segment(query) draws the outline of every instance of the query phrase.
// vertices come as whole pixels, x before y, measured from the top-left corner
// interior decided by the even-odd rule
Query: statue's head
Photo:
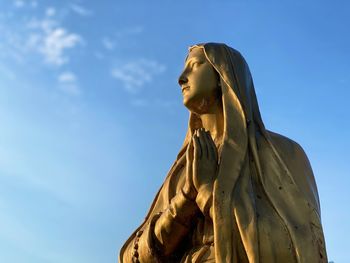
[[[223,107],[223,111],[227,111],[229,106],[233,106],[240,111],[245,123],[254,122],[264,130],[255,93],[253,82],[249,68],[243,56],[236,50],[222,43],[204,43],[191,46],[186,60],[184,70],[179,78],[179,83],[181,87],[183,95],[183,103],[191,112],[197,114],[208,113],[218,105]]]
[[[211,111],[214,106],[221,104],[221,98],[220,79],[219,75],[207,58],[203,47],[198,46],[189,49],[189,53],[185,62],[184,69],[180,76],[178,81],[182,92],[184,105],[192,112],[199,114],[208,113]]]
[[[231,141],[235,141],[234,136],[246,133],[249,129],[249,136],[254,136],[256,129],[264,133],[265,129],[260,113],[253,82],[249,68],[243,56],[236,50],[222,43],[204,43],[191,46],[185,62],[185,66],[183,71],[179,78],[179,83],[181,87],[183,95],[183,103],[190,111],[189,122],[189,126],[182,150],[185,150],[188,143],[191,139],[193,131],[202,127],[200,115],[207,113],[217,113],[218,108],[223,114],[224,137]],[[180,156],[183,151],[180,151]]]

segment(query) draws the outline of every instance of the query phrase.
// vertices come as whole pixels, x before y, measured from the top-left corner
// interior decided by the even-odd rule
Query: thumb
[[[187,147],[186,154],[186,177],[188,181],[188,182],[192,184],[192,180],[193,168],[192,166],[193,162],[193,146],[192,139],[191,139]]]
[[[190,142],[188,144],[186,152],[186,159],[187,163],[192,162],[193,160],[193,139],[191,138]]]

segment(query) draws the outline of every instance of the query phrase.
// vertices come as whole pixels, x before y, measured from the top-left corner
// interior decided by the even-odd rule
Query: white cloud
[[[53,16],[57,13],[56,12],[55,8],[51,7],[50,7],[46,9],[46,16],[51,17],[49,16]]]
[[[60,66],[69,62],[71,56],[68,52],[80,44],[84,43],[82,38],[79,34],[72,32],[66,27],[62,26],[58,16],[56,18],[57,9],[53,7],[49,7],[44,10],[45,13],[42,18],[32,17],[20,19],[14,23],[13,17],[8,17],[0,16],[0,34],[2,37],[0,43],[0,58],[9,58],[16,61],[18,63],[22,64],[28,61],[33,53],[39,54],[48,65]],[[21,1],[26,5],[37,5],[37,1]],[[20,1],[15,5],[19,6],[22,5]]]
[[[70,7],[72,11],[73,11],[79,15],[84,16],[88,16],[92,15],[92,11],[89,10],[79,5],[75,4],[71,4]]]
[[[42,45],[39,50],[45,57],[46,62],[50,64],[62,65],[68,62],[69,58],[63,54],[66,49],[74,47],[78,43],[82,41],[79,35],[73,33],[69,33],[63,28],[57,28],[48,34],[47,34],[43,40]]]
[[[32,1],[31,4],[32,7],[35,8],[38,6],[38,2],[36,1]]]
[[[125,90],[131,93],[135,93],[139,92],[146,83],[151,82],[154,76],[160,74],[165,71],[165,66],[157,62],[158,61],[144,59],[140,59],[135,61],[129,62],[125,64],[120,67],[116,67],[112,69],[112,76],[122,82]]]
[[[35,50],[43,55],[46,63],[59,66],[64,64],[69,61],[69,57],[65,54],[66,50],[75,47],[77,44],[82,43],[82,38],[77,34],[68,32],[67,29],[59,26],[57,21],[52,19],[49,17],[42,20],[32,20],[29,24],[28,22],[28,27],[34,31],[29,35],[27,42],[27,46]],[[51,16],[55,13],[54,9],[52,10],[48,9],[46,13]]]
[[[34,0],[30,2],[27,1],[27,2],[23,0],[14,0],[13,3],[14,7],[17,8],[21,8],[26,6],[26,4],[32,6],[30,7],[36,8],[38,6],[38,2],[35,0]]]
[[[14,0],[14,5],[17,9],[18,8],[24,7],[25,3],[25,2],[21,0],[17,0],[15,2]]]
[[[48,33],[58,26],[58,21],[55,20],[51,18],[45,18],[41,20],[34,18],[35,19],[31,19],[27,24],[27,27],[31,30],[36,30],[39,32],[44,33]]]
[[[69,83],[76,82],[77,79],[74,73],[70,72],[66,71],[68,72],[64,72],[59,75],[58,80],[61,83]]]
[[[78,81],[76,75],[73,73],[69,71],[68,71],[61,73],[58,77],[59,86],[61,90],[70,95],[75,95],[73,96],[80,95],[81,91],[78,85]]]
[[[105,37],[102,39],[102,43],[104,47],[108,50],[114,50],[115,46],[115,42],[110,39],[111,38]]]

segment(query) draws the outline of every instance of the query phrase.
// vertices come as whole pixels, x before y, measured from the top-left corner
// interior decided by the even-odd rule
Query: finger
[[[209,132],[210,142],[210,146],[212,150],[214,160],[217,162],[218,160],[218,153],[216,145],[214,142],[213,138],[211,136]]]
[[[191,162],[193,161],[194,155],[194,150],[193,139],[193,135],[190,141],[190,145],[189,154]]]
[[[205,135],[207,146],[208,153],[208,157],[212,160],[215,160],[215,154],[214,150],[212,146],[212,139],[210,135],[210,132],[208,131],[204,133]]]
[[[202,156],[202,151],[201,146],[199,140],[198,134],[198,130],[196,130],[195,135],[193,138],[194,154],[194,159],[200,159]]]
[[[193,178],[192,180],[193,172],[192,168],[193,169],[192,165],[193,161],[193,149],[192,151],[193,146],[192,139],[191,139],[187,147],[186,156],[186,181],[187,179],[190,184],[193,184]]]
[[[217,162],[218,158],[217,148],[210,134],[210,132],[208,132],[209,143],[213,158],[214,158]]]
[[[204,130],[202,127],[198,132],[199,136],[199,140],[202,152],[202,153],[201,157],[203,158],[204,157],[208,158],[208,152],[206,143],[205,139]]]
[[[207,158],[210,160],[214,159],[214,157],[211,147],[210,142],[211,138],[208,137],[208,132],[204,130],[202,131],[204,132],[202,132],[204,140],[206,147]]]
[[[188,144],[187,146],[186,153],[186,159],[187,161],[191,161],[193,156],[192,157],[193,153],[192,155],[193,151],[192,150],[193,146],[192,139],[191,139]]]

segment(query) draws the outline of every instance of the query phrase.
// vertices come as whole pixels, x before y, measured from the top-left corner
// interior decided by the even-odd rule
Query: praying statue
[[[238,263],[328,263],[320,215],[320,204],[315,180],[308,158],[300,145],[290,139],[266,129],[261,117],[251,74],[246,61],[238,51],[224,44],[214,43],[208,43],[190,46],[183,71],[178,80],[183,96],[183,103],[189,111],[189,124],[182,148],[154,199],[144,220],[120,249],[119,263],[139,262],[144,263],[167,262],[191,263],[195,262]]]

